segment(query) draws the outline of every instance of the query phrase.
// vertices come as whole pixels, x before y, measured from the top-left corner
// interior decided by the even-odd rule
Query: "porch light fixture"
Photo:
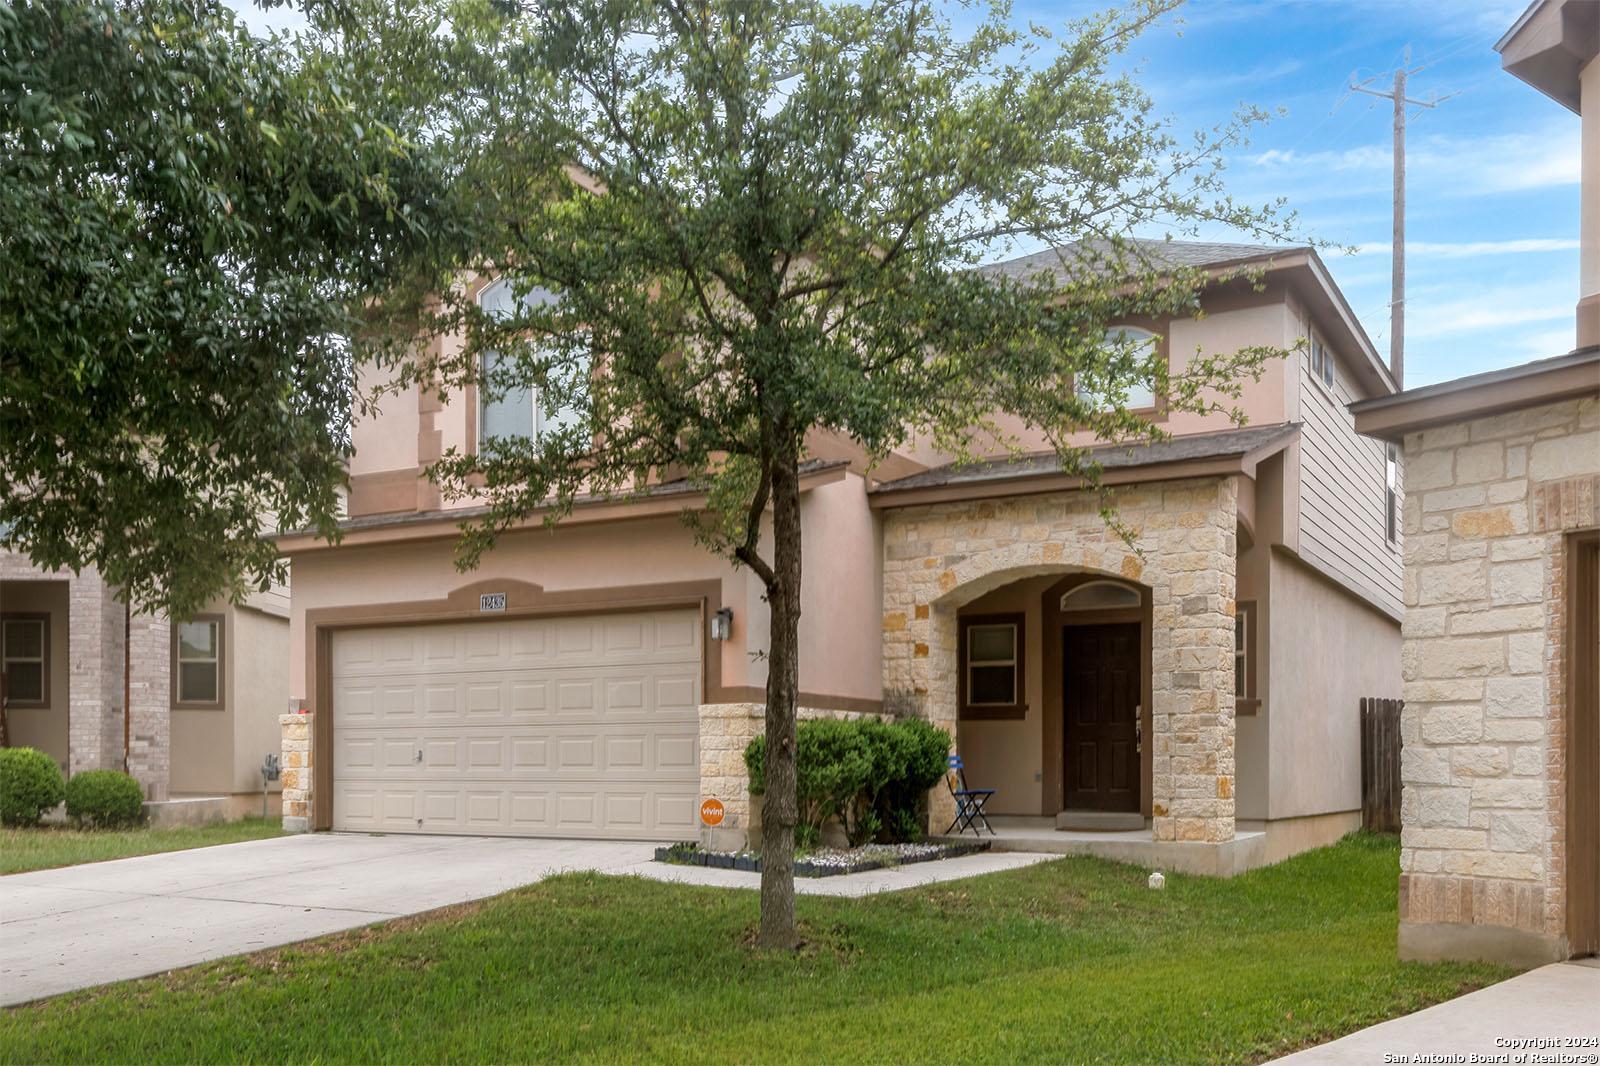
[[[732,608],[724,607],[714,612],[710,621],[710,634],[713,639],[721,641],[730,639],[733,616]]]

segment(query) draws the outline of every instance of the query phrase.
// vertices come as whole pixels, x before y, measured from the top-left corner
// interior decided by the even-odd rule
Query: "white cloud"
[[[1408,258],[1412,256],[1446,259],[1465,259],[1508,254],[1560,252],[1575,250],[1581,246],[1577,239],[1531,238],[1492,241],[1446,242],[1408,241],[1405,247]],[[1388,256],[1391,251],[1391,242],[1365,242],[1356,246],[1356,254],[1361,255]]]
[[[1491,287],[1473,293],[1465,298],[1436,303],[1408,295],[1406,336],[1424,337],[1488,330],[1570,318],[1574,313],[1572,303],[1551,301],[1548,287],[1533,290]]]

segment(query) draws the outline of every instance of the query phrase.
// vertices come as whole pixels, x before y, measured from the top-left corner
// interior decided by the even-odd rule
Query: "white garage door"
[[[699,780],[698,729],[701,650],[699,612],[677,610],[338,631],[332,641],[334,828],[342,830],[683,840],[692,835]]]

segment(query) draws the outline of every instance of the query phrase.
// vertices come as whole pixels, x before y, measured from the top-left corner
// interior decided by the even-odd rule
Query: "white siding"
[[[1384,442],[1356,434],[1347,404],[1364,397],[1352,390],[1346,362],[1341,356],[1332,392],[1311,374],[1309,355],[1297,358],[1300,389],[1300,417],[1303,423],[1300,464],[1300,557],[1396,618],[1401,615],[1403,570],[1400,538],[1392,545],[1386,541],[1385,508],[1386,451]]]

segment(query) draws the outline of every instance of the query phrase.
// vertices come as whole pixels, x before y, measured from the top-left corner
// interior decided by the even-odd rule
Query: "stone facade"
[[[1564,538],[1569,532],[1596,526],[1596,499],[1600,492],[1600,401],[1586,399],[1561,402],[1411,433],[1405,438],[1406,484],[1402,844],[1400,906],[1402,954],[1432,955],[1438,926],[1477,927],[1480,941],[1506,944],[1508,930],[1522,943],[1497,952],[1557,958],[1565,928],[1564,745],[1562,670],[1565,613]]]
[[[129,659],[128,701],[130,710],[128,745],[128,772],[142,783],[148,800],[161,801],[168,799],[170,776],[171,739],[171,678],[172,630],[167,618],[158,615],[137,614],[128,623]]]
[[[717,849],[745,847],[750,829],[760,821],[753,807],[743,753],[754,738],[765,733],[765,705],[761,703],[702,704],[699,710],[699,746],[701,769],[701,799],[719,799],[724,804],[724,820],[717,828],[702,827],[702,844]],[[796,713],[800,720],[826,717],[844,719],[864,717],[863,713],[802,707]]]
[[[1103,520],[1100,495],[1085,491],[933,504],[887,511],[884,526],[884,680],[886,704],[914,711],[957,735],[957,609],[985,593],[1020,579],[1051,573],[1095,572],[1145,584],[1152,592],[1153,617],[1150,798],[1153,834],[1157,841],[1225,842],[1234,839],[1234,635],[1237,499],[1232,478],[1203,478],[1119,487],[1109,499],[1133,538],[1128,544]],[[950,817],[951,800],[936,789],[933,820]]]
[[[311,742],[312,713],[289,713],[279,717],[282,740],[282,777],[281,806],[284,831],[305,832],[310,829],[310,812],[313,789]]]

